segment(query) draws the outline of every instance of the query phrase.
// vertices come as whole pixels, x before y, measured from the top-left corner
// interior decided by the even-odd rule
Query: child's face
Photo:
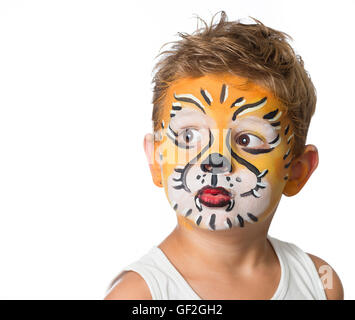
[[[168,89],[162,119],[162,140],[158,144],[161,165],[162,183],[169,201],[175,211],[197,226],[214,230],[228,229],[235,226],[244,227],[247,223],[255,223],[263,220],[274,211],[281,197],[287,179],[292,154],[291,150],[293,143],[292,125],[286,114],[286,108],[275,98],[271,92],[253,83],[247,83],[245,78],[224,74],[222,75],[210,75],[198,78],[184,78],[173,83]]]

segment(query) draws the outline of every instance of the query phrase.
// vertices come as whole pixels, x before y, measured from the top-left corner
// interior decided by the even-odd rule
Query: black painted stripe
[[[178,207],[178,204],[175,204],[173,208],[175,211]]]
[[[180,110],[183,108],[180,106],[174,106],[173,104],[172,109],[175,110]]]
[[[277,142],[279,139],[279,133],[277,136],[273,141],[269,142],[269,144],[273,144]]]
[[[197,194],[194,198],[194,202],[196,207],[199,211],[200,213],[202,211],[202,207],[200,203],[200,208],[197,204]]]
[[[292,135],[291,138],[287,141],[287,145],[288,144],[292,141],[293,137]]]
[[[216,186],[217,184],[217,175],[213,174],[211,180],[211,182],[212,186]]]
[[[190,98],[182,97],[177,97],[174,93],[174,98],[178,101],[186,102],[191,103],[195,105],[204,113],[206,113],[204,109],[199,103],[194,100]]]
[[[184,189],[184,187],[181,183],[181,185],[175,186],[172,187],[177,190]]]
[[[211,102],[209,98],[206,94],[204,90],[201,88],[200,91],[201,94],[204,99],[207,103],[209,105],[211,105]]]
[[[257,176],[258,175],[260,174],[260,171],[253,165],[246,160],[238,156],[232,149],[230,145],[230,139],[231,129],[229,129],[227,135],[226,140],[226,144],[228,149],[232,156],[237,162],[246,167]]]
[[[236,202],[231,200],[226,210],[228,212],[232,210],[235,204],[235,203]],[[231,207],[230,204],[230,203],[232,203]]]
[[[285,134],[286,136],[289,130],[289,126],[288,124],[285,130]]]
[[[251,213],[247,213],[248,216],[252,221],[257,222],[258,220],[258,218],[252,214]]]
[[[268,173],[268,169],[267,168],[264,172],[265,173],[257,178],[261,179],[262,178]]]
[[[234,121],[239,113],[240,113],[245,110],[249,108],[257,107],[259,105],[263,103],[267,100],[267,97],[265,97],[260,100],[254,103],[248,104],[246,104],[238,108],[234,113],[232,119]]]
[[[212,214],[210,218],[210,220],[209,224],[212,229],[215,230],[215,224],[216,214]]]
[[[174,134],[175,137],[179,136],[178,135],[170,126],[169,124],[169,127],[168,127],[170,131]]]
[[[246,148],[242,148],[242,150],[251,154],[259,154],[271,152],[271,151],[275,149],[274,148],[266,149],[258,149]]]
[[[220,97],[220,103],[223,103],[225,98],[226,89],[226,85],[224,83],[222,86]]]
[[[287,160],[286,159],[290,153],[290,151],[289,151],[283,156],[283,160]]]
[[[244,220],[238,213],[237,217],[239,221],[240,226],[243,227],[244,227]]]
[[[275,117],[279,110],[280,109],[277,109],[268,113],[263,116],[264,119],[271,119]]]
[[[229,227],[230,228],[232,228],[232,222],[231,221],[227,216],[226,220]]]
[[[278,126],[282,123],[280,122],[274,122],[276,123],[272,123],[271,126],[277,127]]]
[[[283,167],[286,169],[290,166],[290,165],[292,161],[292,160]]]
[[[202,218],[201,214],[196,221],[196,223],[198,226],[201,222]]]
[[[192,213],[192,209],[190,209],[186,212],[185,217],[186,217],[190,215]]]
[[[231,108],[235,107],[235,105],[243,101],[244,99],[244,97],[239,97],[241,98],[238,98],[234,101],[230,107]]]
[[[239,195],[242,197],[244,197],[252,195],[254,196],[253,192],[252,191],[251,189],[250,191],[248,191]]]

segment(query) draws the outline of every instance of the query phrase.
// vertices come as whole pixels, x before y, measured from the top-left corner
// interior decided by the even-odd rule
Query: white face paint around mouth
[[[206,186],[211,186],[212,174],[201,171],[200,165],[193,165],[188,171],[186,175],[186,183],[190,192],[180,187],[180,181],[175,181],[180,179],[182,167],[177,168],[178,172],[175,171],[168,179],[168,194],[171,205],[176,213],[184,216],[201,228],[213,230],[224,230],[229,229],[235,226],[244,227],[246,222],[253,223],[257,222],[259,217],[268,208],[270,200],[271,190],[266,178],[262,179],[261,188],[256,192],[257,196],[253,194],[245,196],[245,194],[254,188],[257,183],[257,179],[255,175],[247,169],[241,169],[237,173],[227,175],[219,174],[216,187],[221,187],[228,191],[231,195],[229,203],[222,207],[212,207],[204,205],[197,196],[199,191]]]

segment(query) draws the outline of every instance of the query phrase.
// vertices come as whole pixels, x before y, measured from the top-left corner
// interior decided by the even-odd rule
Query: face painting
[[[167,92],[161,125],[161,140],[158,145],[163,185],[170,204],[177,214],[196,226],[212,230],[222,230],[237,227],[245,227],[250,223],[256,223],[264,219],[276,209],[288,176],[288,172],[292,159],[292,150],[293,140],[292,125],[286,114],[286,108],[267,90],[240,77],[224,74],[222,75],[209,75],[198,78],[184,78],[172,83]]]

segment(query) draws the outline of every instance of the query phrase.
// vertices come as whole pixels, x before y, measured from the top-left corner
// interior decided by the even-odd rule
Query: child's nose
[[[229,160],[221,154],[219,153],[211,153],[201,164],[201,169],[202,171],[214,174],[228,173],[232,172],[232,166]]]

